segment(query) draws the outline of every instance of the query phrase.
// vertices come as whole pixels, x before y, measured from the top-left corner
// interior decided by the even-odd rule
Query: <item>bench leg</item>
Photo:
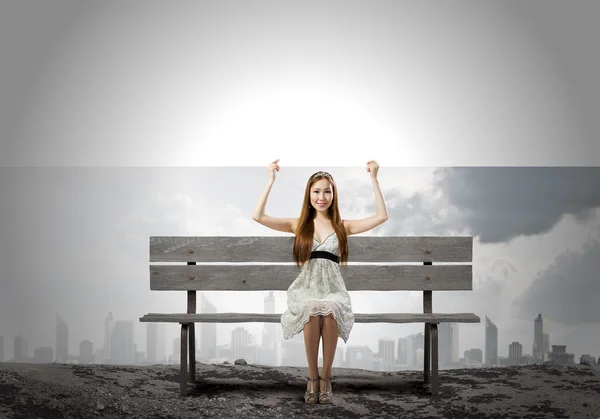
[[[180,392],[183,397],[187,394],[187,382],[188,378],[187,365],[188,334],[189,323],[181,323],[181,333],[180,344],[181,348],[180,359]]]
[[[430,373],[431,351],[431,342],[430,327],[430,323],[425,323],[424,330],[424,384],[426,385],[430,383]]]
[[[424,328],[424,387],[428,387],[430,380],[431,350],[431,344],[430,323],[425,323]],[[423,313],[432,313],[432,290],[423,290]],[[433,262],[424,262],[424,265],[431,265]]]
[[[431,332],[432,358],[432,395],[437,396],[439,389],[438,364],[438,324],[431,324],[430,328]]]
[[[195,323],[191,323],[189,326],[189,348],[190,346],[189,359],[190,367],[189,376],[190,382],[195,383],[196,364],[195,357],[196,353],[195,342]]]

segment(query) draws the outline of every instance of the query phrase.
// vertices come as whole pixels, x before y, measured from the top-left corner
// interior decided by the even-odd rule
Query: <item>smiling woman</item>
[[[243,166],[263,164],[265,150],[277,150],[276,154],[286,161],[288,166],[347,166],[353,162],[362,164],[364,148],[347,146],[351,144],[360,145],[375,138],[381,147],[393,147],[393,130],[375,111],[377,106],[354,92],[343,92],[330,86],[297,86],[272,87],[258,90],[250,90],[222,99],[216,103],[211,112],[206,118],[206,128],[198,135],[205,140],[198,144],[198,164],[210,166],[213,156],[227,155],[227,165]],[[228,153],[234,144],[236,153]],[[323,153],[324,150],[336,151]]]

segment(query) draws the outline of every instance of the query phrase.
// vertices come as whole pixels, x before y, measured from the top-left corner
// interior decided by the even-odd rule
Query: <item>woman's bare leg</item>
[[[320,322],[320,316],[310,316],[309,320],[304,327],[304,339],[308,365],[308,376],[311,378],[318,378],[318,356],[321,327]],[[307,389],[311,391],[311,388]]]
[[[332,314],[322,317],[322,333],[323,365],[321,375],[322,378],[331,378],[332,370],[332,366],[336,350],[338,338],[338,328],[337,323]],[[331,389],[327,388],[322,388],[326,385],[329,386],[329,384],[325,384],[325,382],[321,382],[321,391],[327,391]]]

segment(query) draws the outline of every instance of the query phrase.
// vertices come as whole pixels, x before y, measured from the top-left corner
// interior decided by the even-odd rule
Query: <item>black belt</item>
[[[331,260],[339,264],[340,262],[340,257],[333,254],[329,252],[323,251],[312,251],[311,254],[311,259],[318,258],[323,258]]]

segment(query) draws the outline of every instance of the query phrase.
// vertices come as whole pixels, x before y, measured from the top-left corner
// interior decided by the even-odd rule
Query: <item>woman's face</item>
[[[310,195],[311,205],[319,212],[324,212],[326,213],[331,205],[333,198],[333,187],[329,181],[325,178],[319,180],[312,185],[310,189]]]

